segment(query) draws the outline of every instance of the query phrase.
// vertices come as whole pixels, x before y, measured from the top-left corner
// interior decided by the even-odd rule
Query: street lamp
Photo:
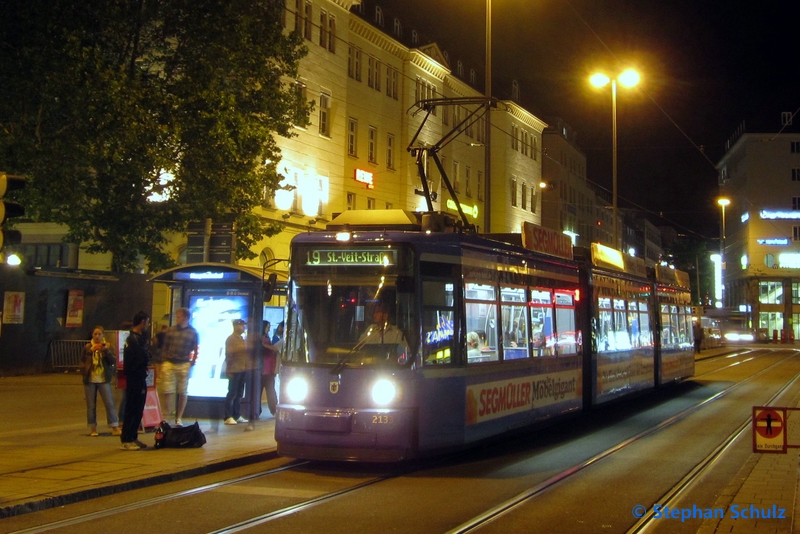
[[[731,202],[729,198],[722,197],[717,200],[718,205],[721,207],[721,222],[720,245],[720,250],[719,254],[720,258],[720,269],[721,281],[720,279],[721,289],[719,298],[720,303],[717,307],[721,306],[724,295],[724,279],[726,263],[724,254],[726,233],[726,221],[725,212],[726,208]]]
[[[491,186],[490,182],[491,178],[491,104],[487,103],[486,119],[485,124],[485,138],[484,203],[485,225],[484,232],[488,234],[491,230]],[[486,0],[486,32],[485,95],[487,99],[491,99],[492,89],[492,73],[491,58],[492,54],[491,43],[491,0]]]
[[[617,192],[617,115],[616,108],[617,82],[626,87],[632,87],[638,84],[640,80],[639,74],[634,69],[627,69],[621,73],[615,78],[611,78],[605,74],[597,73],[590,77],[590,82],[597,87],[603,87],[610,82],[612,90],[612,143],[613,147],[612,168],[613,226],[614,237],[613,242],[614,248],[619,249],[618,237]]]

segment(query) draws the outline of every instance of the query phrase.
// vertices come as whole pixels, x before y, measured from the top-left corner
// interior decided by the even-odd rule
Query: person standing
[[[233,322],[233,332],[226,340],[225,346],[226,360],[226,373],[228,380],[228,391],[225,404],[225,417],[224,424],[229,425],[249,422],[241,416],[240,409],[249,367],[249,355],[245,339],[243,337],[246,321],[236,318]]]
[[[186,406],[189,375],[190,368],[195,362],[198,355],[199,345],[198,333],[189,323],[191,316],[190,311],[186,308],[179,308],[176,313],[177,324],[169,328],[166,334],[162,351],[163,361],[161,365],[162,378],[161,382],[168,413],[175,409],[176,417],[175,422],[176,426],[182,426],[182,416]],[[174,401],[177,392],[177,407]]]
[[[262,338],[262,349],[263,363],[261,379],[262,390],[266,390],[267,401],[270,414],[274,416],[277,408],[277,395],[275,389],[275,380],[277,372],[277,357],[280,347],[284,328],[284,323],[282,320],[276,327],[274,335],[270,340],[268,328],[270,323],[267,323]]]
[[[121,450],[137,450],[148,447],[138,440],[138,430],[142,420],[146,398],[146,388],[147,370],[150,360],[150,355],[146,338],[149,327],[150,317],[146,312],[140,311],[134,316],[133,325],[125,344],[123,354],[123,361],[126,378],[126,405],[121,436]]]
[[[90,436],[94,437],[98,436],[96,410],[98,392],[103,400],[107,421],[112,429],[112,435],[119,436],[121,432],[118,425],[119,421],[114,404],[111,383],[115,373],[115,360],[110,347],[105,341],[103,327],[97,325],[92,332],[92,340],[85,345],[81,358],[80,364],[85,392],[85,397],[87,408],[87,423],[90,429]]]

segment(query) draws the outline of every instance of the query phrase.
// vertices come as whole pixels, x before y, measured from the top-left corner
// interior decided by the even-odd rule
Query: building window
[[[386,94],[396,100],[398,99],[398,70],[392,67],[387,66],[386,71],[387,75],[386,86]]]
[[[348,192],[346,196],[346,209],[349,210],[355,210],[356,208],[356,194],[351,192]]]
[[[302,0],[295,0],[295,19],[294,32],[300,33],[303,27],[302,8]]]
[[[328,18],[328,43],[327,47],[330,52],[335,53],[336,49],[336,18],[331,15]]]
[[[368,86],[375,89],[377,91],[381,91],[380,70],[380,64],[381,64],[379,60],[370,56],[368,59]]]
[[[312,9],[312,4],[310,1],[306,1],[305,4],[304,30],[304,35],[305,39],[310,40],[312,39],[312,22],[313,18]]]
[[[458,60],[457,63],[456,69],[456,73],[458,77],[463,78],[464,74],[464,69],[463,64],[461,60]]]
[[[319,134],[330,138],[330,95],[325,93],[321,93],[319,103]]]
[[[795,168],[793,169],[792,170],[792,181],[800,181],[800,169]]]
[[[348,124],[348,155],[350,156],[357,157],[357,120],[353,118],[350,118]]]
[[[791,144],[791,153],[800,153],[800,141],[792,141]]]
[[[348,76],[358,81],[361,81],[361,50],[351,44],[349,47],[348,64]]]
[[[376,5],[375,12],[375,22],[378,26],[383,27],[384,25],[384,18],[383,13],[381,7],[377,6]]]
[[[529,155],[528,146],[528,133],[527,131],[523,129],[522,132],[522,152],[525,156]]]
[[[481,116],[478,120],[477,141],[479,143],[485,143],[486,133],[486,124],[485,117]]]
[[[449,126],[450,122],[450,110],[449,106],[442,106],[442,121],[444,125]]]
[[[387,148],[386,152],[387,158],[387,168],[394,169],[394,134],[387,134]]]
[[[402,38],[403,34],[402,25],[399,18],[394,18],[393,29],[394,35],[399,38]]]
[[[372,163],[377,163],[377,128],[370,125],[368,133],[368,161]]]
[[[792,197],[792,209],[795,210],[800,210],[800,197]]]
[[[465,169],[465,184],[466,196],[471,198],[472,196],[471,179],[471,169],[468,165]]]
[[[418,44],[419,40],[419,36],[417,31],[416,30],[412,30],[411,35],[411,41],[413,45],[414,45]]]
[[[385,206],[386,207],[384,208],[388,210],[393,209],[393,204],[389,202],[386,202]]]
[[[376,199],[374,198],[367,198],[367,208],[368,210],[372,210],[376,209]]]
[[[793,241],[800,241],[800,226],[793,226]]]
[[[531,187],[530,196],[530,209],[531,213],[536,213],[536,201],[537,189],[538,189],[536,185],[535,185]]]
[[[320,30],[319,45],[324,48],[327,48],[328,38],[328,16],[326,11],[322,10],[320,13]]]
[[[763,304],[783,304],[783,286],[781,281],[759,281],[759,302]]]
[[[518,150],[519,142],[519,129],[517,125],[511,124],[511,148],[514,150]]]
[[[459,177],[459,162],[454,159],[452,167],[452,178],[451,182],[453,186],[454,191],[459,194],[460,190]]]
[[[521,184],[521,209],[526,210],[527,208],[527,186],[525,183]]]
[[[476,73],[474,69],[470,69],[469,77],[470,83],[471,85],[476,86]]]
[[[538,159],[537,152],[538,148],[537,147],[537,140],[534,134],[532,137],[532,148],[531,155],[532,159],[536,160]]]
[[[517,192],[517,177],[512,177],[510,181],[511,191],[511,206],[515,208],[518,204],[517,199],[518,190]]]
[[[477,196],[478,200],[481,201],[483,200],[483,175],[482,171],[478,171],[477,174],[477,184],[476,182]]]

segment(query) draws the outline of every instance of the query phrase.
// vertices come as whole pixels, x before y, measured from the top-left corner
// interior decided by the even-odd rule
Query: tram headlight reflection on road
[[[397,392],[394,383],[387,379],[380,379],[373,385],[372,392],[372,398],[375,403],[379,405],[385,405],[391,402],[395,397]]]
[[[304,377],[293,377],[288,383],[286,387],[286,392],[291,402],[296,403],[300,403],[304,401],[308,393],[308,383]]]

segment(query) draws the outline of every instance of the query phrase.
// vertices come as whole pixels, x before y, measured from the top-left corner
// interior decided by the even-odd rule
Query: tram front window
[[[401,366],[410,363],[416,344],[414,337],[416,319],[413,312],[413,294],[398,289],[393,280],[381,277],[369,283],[366,276],[363,284],[335,285],[327,281],[323,284],[313,280],[295,280],[292,289],[291,313],[286,358],[296,363],[327,364],[346,366]]]

